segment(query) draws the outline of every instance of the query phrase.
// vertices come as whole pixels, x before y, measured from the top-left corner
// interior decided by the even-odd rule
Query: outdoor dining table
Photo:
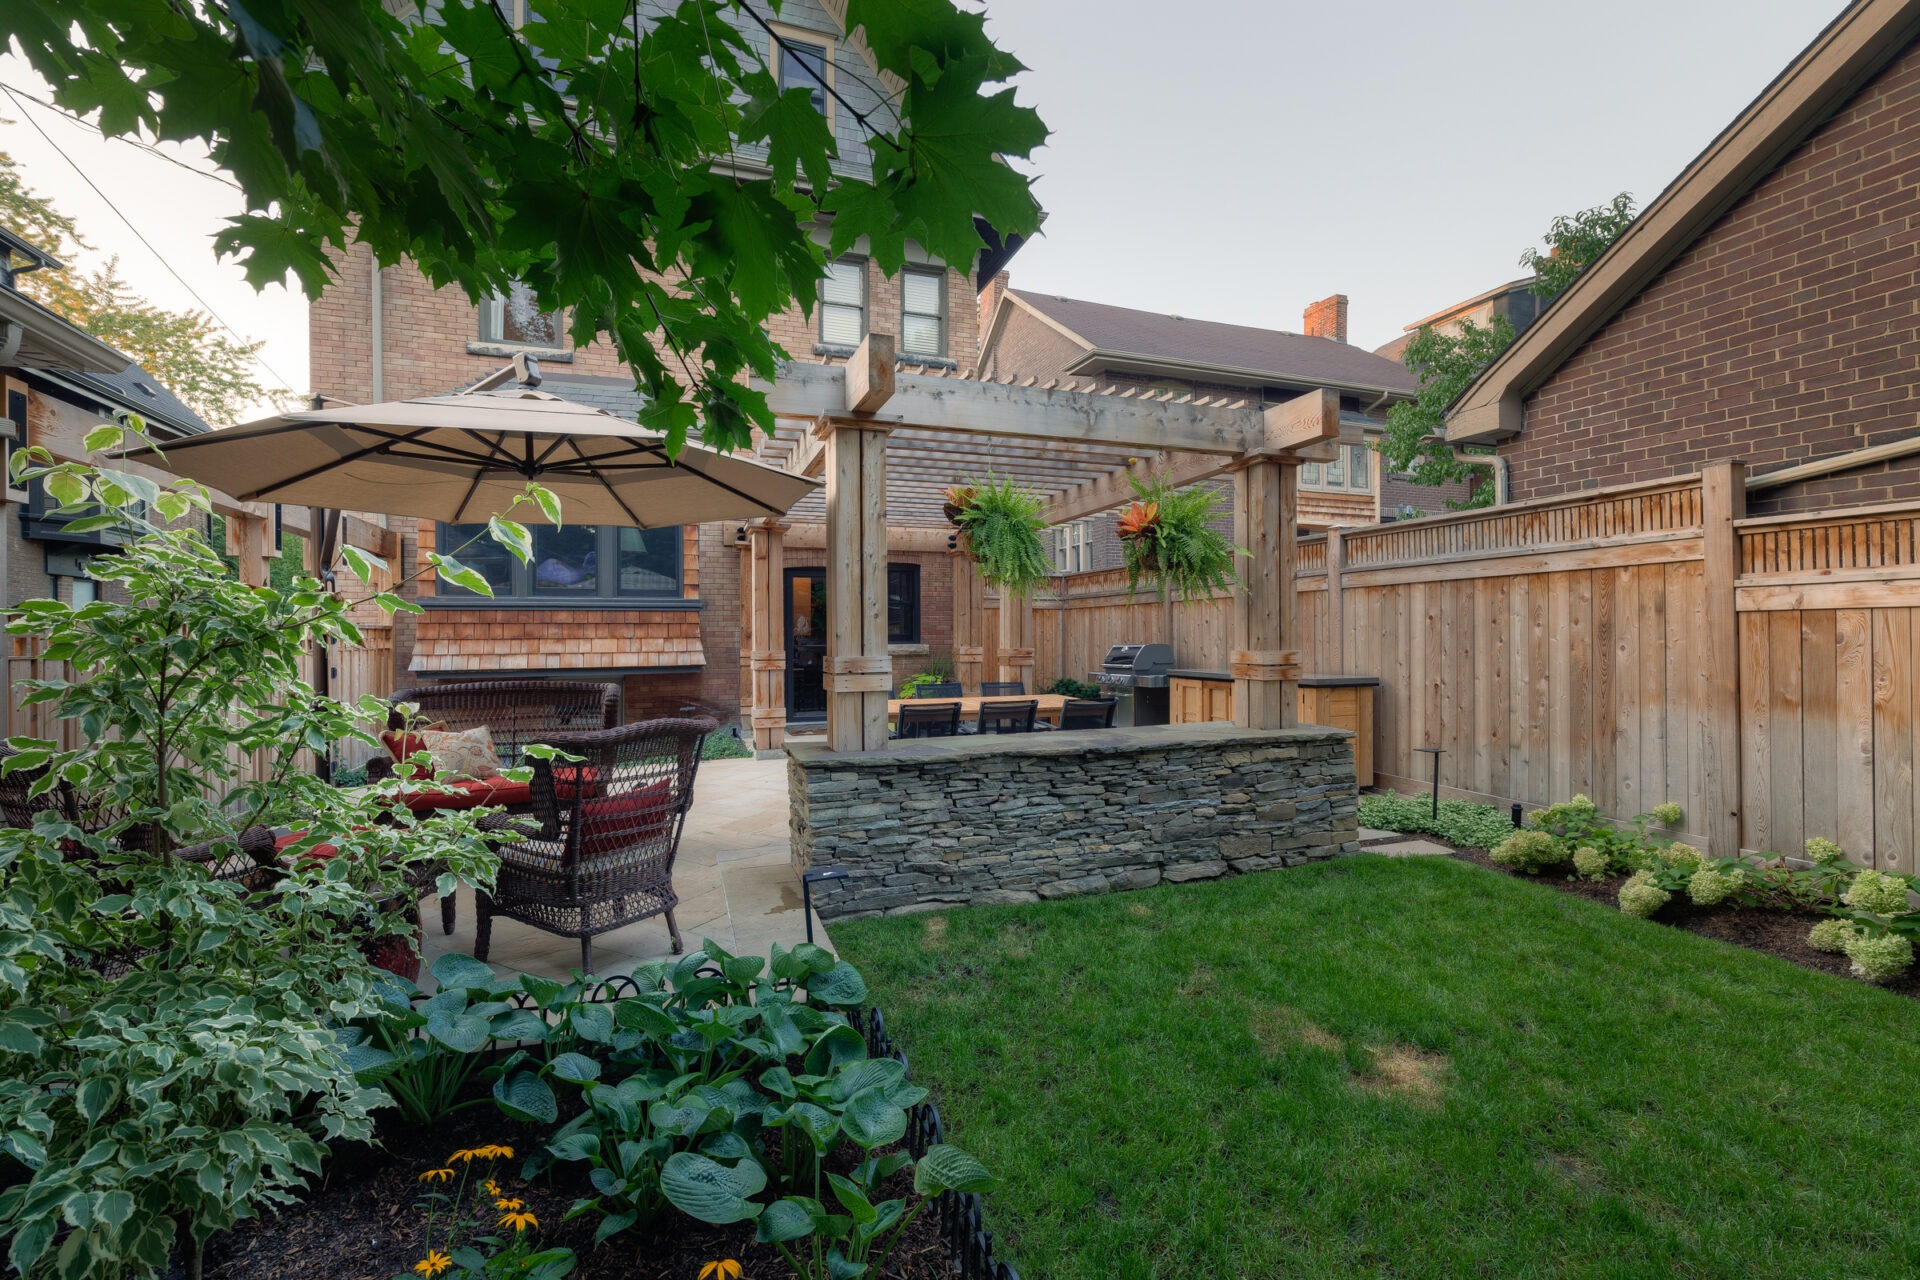
[[[1058,694],[1037,694],[982,697],[903,699],[890,699],[887,708],[889,722],[895,721],[903,705],[929,706],[944,705],[959,702],[961,724],[971,724],[976,720],[982,705],[1037,702],[1036,718],[1057,726],[1068,698]]]

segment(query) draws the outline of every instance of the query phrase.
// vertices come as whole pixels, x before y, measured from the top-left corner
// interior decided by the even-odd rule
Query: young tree
[[[132,358],[197,413],[217,426],[235,422],[247,406],[269,393],[256,379],[254,357],[262,344],[240,342],[225,335],[203,311],[172,312],[140,298],[118,274],[118,258],[112,258],[87,274],[74,267],[25,273],[17,278],[20,291]],[[27,185],[14,158],[0,151],[0,225],[69,264],[90,248],[73,220]]]
[[[1457,454],[1444,439],[1445,415],[1451,404],[1516,337],[1512,323],[1497,315],[1485,328],[1467,320],[1451,333],[1424,327],[1406,346],[1402,362],[1420,380],[1416,400],[1391,406],[1378,450],[1385,466],[1423,485],[1438,486],[1484,475],[1484,468]],[[1533,292],[1547,299],[1559,294],[1610,245],[1634,218],[1633,198],[1621,192],[1610,203],[1555,218],[1543,239],[1546,251],[1530,248],[1521,255],[1521,264],[1537,272]],[[1451,508],[1489,506],[1495,498],[1491,476],[1483,476],[1465,502],[1448,501]]]
[[[191,6],[172,0],[16,0],[0,8],[0,36],[11,35],[66,109],[96,115],[103,131],[200,140],[244,189],[249,207],[217,240],[258,285],[295,273],[311,296],[325,288],[338,252],[357,239],[386,264],[408,257],[437,285],[456,285],[476,300],[524,282],[547,308],[566,308],[577,345],[609,334],[648,402],[642,420],[678,445],[698,421],[707,445],[740,449],[773,419],[744,374],[773,378],[782,352],[766,331],[767,320],[795,302],[810,312],[826,260],[860,244],[887,273],[902,267],[910,240],[937,260],[964,267],[987,240],[1033,234],[1040,218],[1028,179],[1005,161],[1030,155],[1047,137],[1039,118],[999,85],[1023,68],[985,36],[984,17],[946,0],[847,0],[846,28],[861,31],[878,75],[842,56],[833,82],[780,88],[769,68],[774,0],[685,0],[676,7],[610,3],[526,6],[474,0],[404,7],[377,0],[249,0]],[[848,174],[815,93],[863,134],[871,176]],[[858,80],[872,91],[860,107],[843,91]]]

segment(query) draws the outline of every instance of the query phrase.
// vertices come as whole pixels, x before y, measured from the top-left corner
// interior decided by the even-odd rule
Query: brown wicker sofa
[[[691,804],[703,738],[718,727],[712,718],[666,718],[602,730],[551,736],[547,743],[581,759],[558,765],[534,760],[533,798],[540,836],[498,849],[501,863],[494,891],[479,894],[474,956],[484,961],[490,949],[492,917],[502,915],[558,935],[580,939],[582,970],[591,974],[593,937],[654,915],[664,915],[676,954],[684,947],[672,912],[678,901],[671,877],[687,810]]]

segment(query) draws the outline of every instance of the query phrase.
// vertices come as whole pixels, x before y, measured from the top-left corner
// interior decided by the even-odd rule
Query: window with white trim
[[[1301,487],[1324,491],[1372,492],[1372,480],[1371,447],[1364,445],[1342,445],[1335,460],[1324,463],[1306,463],[1301,467],[1300,481]]]
[[[829,90],[833,85],[833,48],[830,40],[790,28],[775,26],[776,38],[771,42],[772,68],[780,93],[798,89],[808,92],[813,105],[831,124],[833,117],[833,98]]]
[[[945,272],[908,269],[901,274],[902,323],[900,349],[903,354],[932,357],[944,357],[946,353],[945,300]]]
[[[544,350],[565,350],[567,341],[563,310],[542,311],[532,290],[522,283],[515,282],[506,293],[483,300],[479,307],[479,341],[483,343]]]
[[[1055,572],[1062,574],[1084,572],[1092,569],[1092,538],[1093,522],[1090,518],[1056,526],[1055,556]]]
[[[856,348],[866,333],[866,276],[864,259],[848,259],[829,264],[820,284],[819,321],[819,338],[823,346]]]

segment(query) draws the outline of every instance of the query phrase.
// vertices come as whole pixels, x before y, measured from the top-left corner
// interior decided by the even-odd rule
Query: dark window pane
[[[919,567],[915,565],[893,565],[888,568],[888,639],[890,643],[917,643],[920,635]]]
[[[617,591],[620,596],[661,597],[678,598],[682,593],[682,530],[678,527],[644,530],[622,526],[617,531]]]
[[[796,88],[808,90],[815,109],[824,113],[826,109],[827,97],[823,86],[826,76],[825,48],[798,41],[788,41],[782,45],[779,57],[780,79],[779,87],[782,92]]]
[[[479,572],[486,578],[496,597],[513,595],[513,570],[516,562],[507,550],[489,536],[486,523],[472,524],[443,524],[439,526],[436,550]],[[435,589],[450,594],[475,594],[441,580]]]
[[[599,532],[596,526],[568,526],[556,529],[550,526],[535,526],[533,530],[533,594],[544,596],[592,596],[598,593],[598,554]]]

